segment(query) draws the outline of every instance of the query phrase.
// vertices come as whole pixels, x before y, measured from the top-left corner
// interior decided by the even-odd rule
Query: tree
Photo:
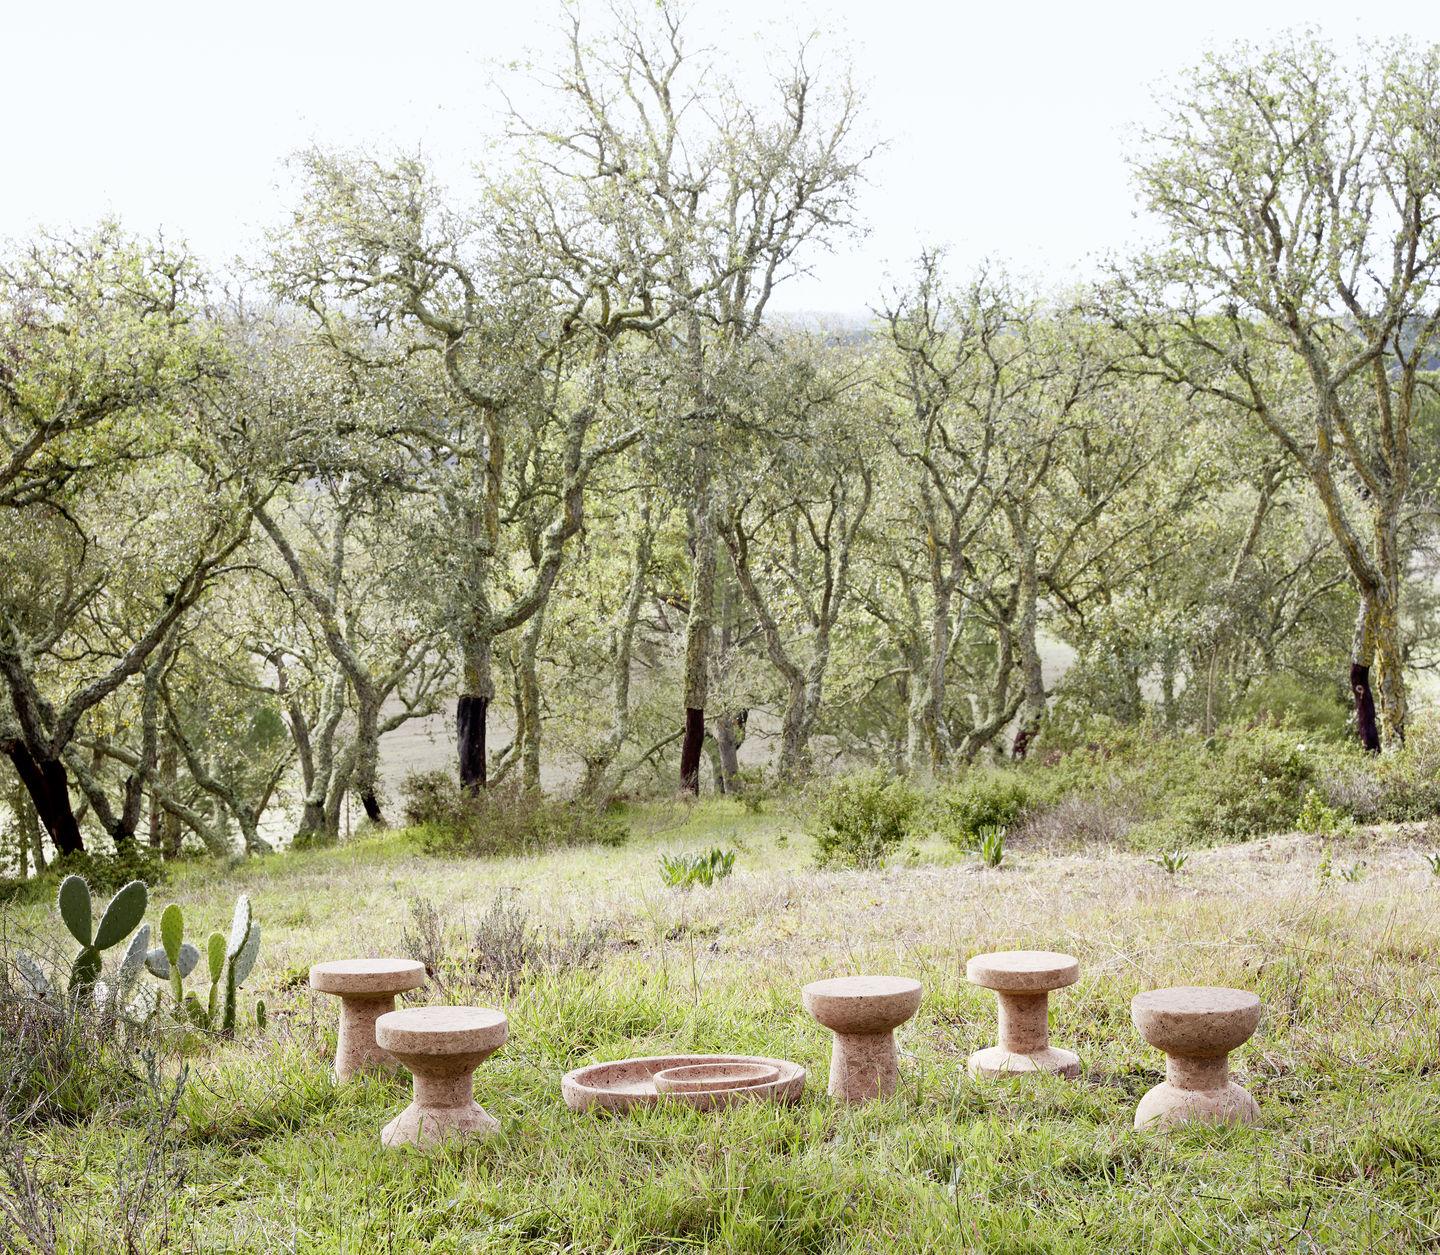
[[[256,481],[205,393],[225,370],[225,355],[204,323],[202,279],[184,253],[138,242],[107,226],[84,239],[43,241],[0,269],[0,425],[7,462],[0,472],[0,506],[10,518],[7,579],[0,591],[0,671],[7,703],[0,710],[0,739],[57,851],[75,851],[85,846],[69,790],[76,783],[103,827],[118,842],[133,838],[155,759],[156,693],[177,625],[244,541],[250,524],[246,500]],[[144,685],[145,743],[123,783],[117,809],[91,762],[77,752],[83,724],[137,676]]]
[[[559,120],[525,128],[549,146],[548,158],[578,189],[588,213],[612,227],[621,257],[645,273],[644,302],[657,315],[646,327],[682,397],[671,431],[686,493],[691,571],[685,610],[684,718],[679,770],[681,790],[696,793],[704,738],[717,576],[716,519],[726,487],[716,480],[717,443],[744,401],[754,344],[762,337],[764,315],[776,286],[799,269],[803,252],[847,228],[864,153],[856,152],[853,134],[860,99],[846,80],[834,91],[823,90],[809,64],[806,44],[776,77],[774,100],[757,106],[721,77],[713,55],[698,58],[687,52],[679,7],[665,1],[649,19],[624,13],[598,44],[589,43],[576,16],[569,27],[569,61],[552,82],[562,103]]]
[[[840,362],[815,362],[809,346],[794,343],[777,353],[766,372],[772,381],[766,414],[743,448],[748,484],[738,473],[718,525],[743,599],[758,625],[767,657],[783,686],[781,734],[777,773],[786,782],[795,783],[809,771],[808,746],[820,716],[834,635],[850,603],[852,555],[871,504],[874,476],[871,465],[876,449],[857,427],[860,375]]]
[[[1145,365],[1195,396],[1220,399],[1261,427],[1308,481],[1320,504],[1359,598],[1349,662],[1358,739],[1370,751],[1403,740],[1408,712],[1403,594],[1407,562],[1413,545],[1414,430],[1440,323],[1440,165],[1440,47],[1389,46],[1352,68],[1321,40],[1297,37],[1262,52],[1246,46],[1207,59],[1187,80],[1134,165],[1143,201],[1165,231],[1164,245],[1116,276],[1095,307],[1129,337]]]

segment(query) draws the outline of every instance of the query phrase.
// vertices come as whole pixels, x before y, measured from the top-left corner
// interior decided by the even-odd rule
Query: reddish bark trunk
[[[37,760],[23,744],[18,744],[9,749],[9,756],[31,799],[38,817],[59,853],[83,851],[84,843],[71,803],[67,773],[63,763],[54,759]]]
[[[1368,752],[1377,753],[1381,752],[1381,741],[1377,722],[1375,701],[1370,681],[1370,667],[1353,662],[1350,667],[1350,684],[1355,703],[1357,735],[1363,748]]]
[[[1020,728],[1016,734],[1012,748],[1012,757],[1016,760],[1023,760],[1027,757],[1029,743],[1032,737],[1032,730],[1028,728]]]
[[[478,793],[486,787],[486,715],[488,703],[484,697],[461,695],[457,707],[457,726],[459,773],[462,788]]]
[[[685,729],[680,758],[680,771],[681,791],[699,795],[699,772],[704,740],[704,710],[691,707],[686,709]]]

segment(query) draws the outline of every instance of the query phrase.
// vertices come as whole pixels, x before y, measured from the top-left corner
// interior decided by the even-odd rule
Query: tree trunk
[[[1047,701],[1042,664],[1038,648],[1038,584],[1034,543],[1023,531],[1019,520],[1014,520],[1013,526],[1016,536],[1019,564],[1019,590],[1020,614],[1016,632],[1022,680],[1022,699],[1012,751],[1013,759],[1024,760],[1038,732],[1046,710]]]
[[[1371,753],[1380,753],[1381,741],[1376,715],[1376,706],[1371,681],[1371,667],[1374,661],[1376,649],[1376,630],[1374,604],[1370,597],[1362,595],[1360,606],[1358,610],[1349,670],[1349,681],[1355,707],[1357,737],[1363,749]]]
[[[680,756],[680,790],[692,794],[699,793],[699,769],[704,739],[705,708],[708,695],[709,647],[713,614],[716,556],[709,484],[699,492],[694,516],[692,585],[686,624],[684,687],[685,727]]]
[[[83,852],[84,843],[70,797],[68,774],[63,763],[57,759],[36,759],[23,744],[16,743],[9,749],[9,756],[28,793],[38,818],[58,853]]]
[[[379,768],[379,702],[372,689],[365,698],[360,700],[357,716],[354,787],[360,798],[366,815],[372,824],[384,827],[386,822],[380,805],[378,780]]]
[[[517,726],[516,735],[521,737],[522,789],[532,793],[540,793],[541,743],[542,729],[541,694],[537,663],[538,648],[543,632],[546,606],[542,605],[527,624],[522,635],[519,654],[518,679],[521,726]]]
[[[739,770],[738,749],[743,742],[749,710],[742,710],[737,713],[726,712],[717,717],[715,738],[719,768],[720,792],[729,794],[737,791]]]
[[[487,783],[486,740],[488,707],[494,696],[491,641],[488,636],[475,636],[466,645],[462,676],[462,690],[457,705],[457,729],[459,778],[463,788],[471,792],[483,791]]]
[[[646,498],[640,509],[640,528],[631,565],[630,582],[625,602],[612,632],[610,653],[612,700],[611,728],[603,743],[585,757],[586,771],[579,793],[582,798],[597,798],[606,787],[607,777],[629,734],[631,719],[630,701],[634,638],[646,590],[653,543],[650,502]]]

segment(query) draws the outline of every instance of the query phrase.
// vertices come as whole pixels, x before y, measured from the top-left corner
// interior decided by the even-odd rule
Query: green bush
[[[442,857],[525,854],[583,845],[621,845],[629,834],[621,818],[589,804],[552,799],[513,786],[497,787],[475,795],[464,790],[445,771],[412,774],[402,785],[405,818],[417,831],[420,846],[426,853]]]
[[[836,864],[855,867],[879,867],[909,833],[921,799],[906,780],[879,768],[835,778],[819,793],[809,828],[817,847],[817,861],[823,865]]]
[[[1013,829],[1036,807],[1049,799],[1030,773],[1017,769],[974,769],[958,782],[942,787],[935,796],[936,825],[941,834],[962,849],[975,849],[986,829]]]
[[[1237,731],[1213,743],[1207,742],[1209,757],[1196,787],[1178,800],[1174,813],[1191,841],[1242,840],[1293,829],[1298,821],[1306,788],[1314,777],[1318,765],[1315,753],[1303,748],[1294,733],[1279,729],[1256,728]]]

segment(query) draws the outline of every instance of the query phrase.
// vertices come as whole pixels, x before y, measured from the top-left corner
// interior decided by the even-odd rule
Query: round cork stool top
[[[1071,985],[1079,978],[1079,961],[1071,955],[1047,951],[1008,951],[976,955],[967,962],[966,973],[970,982],[998,993],[998,1045],[974,1052],[966,1063],[971,1076],[991,1078],[1049,1073],[1071,1078],[1080,1075],[1079,1056],[1048,1044],[1048,996],[1051,991]]]
[[[806,985],[801,993],[805,1009],[834,1035],[828,1093],[837,1098],[852,1103],[892,1095],[898,1086],[898,1063],[892,1030],[915,1014],[921,1001],[922,985],[911,978],[885,976],[860,976],[822,980]]]
[[[1251,1037],[1260,1021],[1261,999],[1251,992],[1218,987],[1187,986],[1141,992],[1131,1001],[1132,1022],[1148,1043],[1166,1053],[1166,1080],[1149,1091],[1139,1102],[1135,1120],[1136,1127],[1167,1127],[1190,1122],[1252,1122],[1259,1114],[1254,1098],[1229,1078],[1228,1055]]]
[[[413,1102],[382,1130],[381,1141],[387,1147],[409,1144],[430,1145],[449,1137],[484,1136],[497,1131],[500,1124],[473,1099],[473,1071],[502,1045],[508,1037],[508,1020],[502,1012],[488,1008],[435,1006],[403,1009],[382,1015],[375,1026],[378,1045],[410,1069],[414,1082]]]
[[[342,1000],[334,1070],[337,1080],[344,1081],[358,1073],[393,1066],[393,1061],[376,1045],[375,1024],[380,1016],[394,1009],[395,995],[422,986],[427,978],[424,965],[414,960],[384,957],[378,958],[335,960],[316,964],[310,969],[309,983],[316,991],[337,996]]]
[[[1020,950],[980,954],[969,958],[966,968],[967,979],[973,984],[999,992],[1027,994],[1048,992],[1074,984],[1079,977],[1079,961],[1074,957],[1060,952]]]

